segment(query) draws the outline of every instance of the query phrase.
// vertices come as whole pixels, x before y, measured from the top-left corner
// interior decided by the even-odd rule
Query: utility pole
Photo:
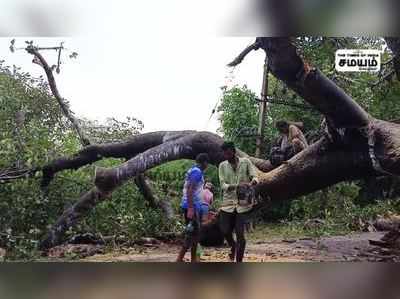
[[[267,107],[268,85],[268,77],[269,71],[268,62],[268,58],[266,57],[265,59],[263,73],[263,77],[261,95],[261,99],[259,103],[259,121],[258,132],[256,142],[256,151],[255,156],[259,158],[261,158],[264,153],[264,139],[265,125],[267,113]]]

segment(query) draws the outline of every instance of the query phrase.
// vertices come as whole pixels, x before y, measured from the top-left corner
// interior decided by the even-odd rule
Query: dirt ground
[[[248,242],[245,258],[245,262],[305,262],[356,261],[379,261],[379,258],[371,256],[374,248],[370,245],[368,240],[378,240],[383,236],[384,232],[369,232],[367,233],[360,233],[343,236],[322,237],[317,239],[311,238],[287,239],[288,240],[252,241]],[[120,251],[104,254],[97,254],[80,260],[80,261],[97,262],[171,262],[175,261],[179,246],[175,245],[161,243],[161,244],[131,248],[126,248]],[[203,248],[202,262],[228,262],[228,248]],[[189,260],[189,252],[186,259]]]

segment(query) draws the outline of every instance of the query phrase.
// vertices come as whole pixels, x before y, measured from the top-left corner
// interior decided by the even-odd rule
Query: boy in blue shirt
[[[177,262],[182,262],[185,255],[188,249],[191,248],[191,262],[196,262],[197,260],[196,256],[199,239],[200,228],[202,216],[202,191],[204,183],[204,172],[208,166],[209,161],[209,157],[206,153],[202,153],[196,156],[196,164],[189,169],[186,174],[181,205],[184,214],[186,226],[194,231],[189,232],[191,238],[186,238],[186,239],[177,258]]]

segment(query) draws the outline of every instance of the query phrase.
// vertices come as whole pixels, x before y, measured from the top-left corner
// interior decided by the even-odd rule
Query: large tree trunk
[[[326,117],[328,125],[328,132],[324,137],[277,168],[272,170],[270,163],[261,159],[250,158],[259,169],[261,182],[256,188],[257,193],[264,199],[269,198],[273,200],[286,200],[315,191],[342,181],[377,175],[400,175],[400,125],[374,119],[367,113],[342,90],[320,72],[303,61],[289,38],[257,38],[257,46],[266,51],[271,71],[275,76],[283,81]],[[46,173],[51,176],[58,171],[78,167],[98,160],[104,157],[114,156],[125,157],[130,156],[129,160],[116,167],[107,169],[97,168],[95,172],[95,187],[82,197],[58,219],[41,245],[46,248],[59,244],[66,230],[91,210],[95,205],[111,195],[116,188],[147,170],[166,162],[179,159],[194,159],[197,154],[205,152],[209,154],[213,164],[218,165],[223,158],[220,146],[223,141],[218,135],[206,132],[183,131],[185,132],[159,132],[140,135],[125,143],[89,147],[71,159],[60,159],[49,165]],[[239,151],[240,156],[247,155]]]
[[[400,80],[400,38],[398,37],[386,37],[385,40],[388,46],[393,53],[393,64],[394,70],[396,74],[398,80]]]

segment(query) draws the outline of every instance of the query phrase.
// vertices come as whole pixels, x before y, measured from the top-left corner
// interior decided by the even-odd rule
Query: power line
[[[236,66],[233,67],[229,68],[228,74],[225,77],[225,82],[226,84],[221,87],[222,90],[226,89],[229,84],[233,84],[232,83],[235,79],[234,70],[235,72]],[[218,97],[216,103],[213,108],[210,115],[209,119],[207,120],[205,128],[207,128],[213,116],[216,112],[221,99],[221,97]]]
[[[255,100],[257,102],[267,102],[272,104],[276,104],[290,106],[302,109],[309,110],[314,110],[314,108],[312,106],[299,103],[297,103],[291,102],[287,100],[269,97],[266,98],[266,100],[261,100],[261,99],[256,97]]]

